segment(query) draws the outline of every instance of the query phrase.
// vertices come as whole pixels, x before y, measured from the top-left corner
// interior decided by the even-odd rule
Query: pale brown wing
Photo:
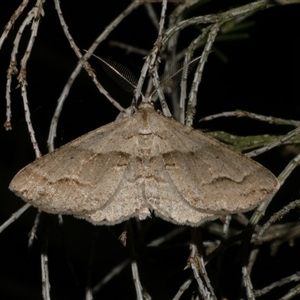
[[[80,214],[73,213],[77,217],[83,218],[95,224],[105,224],[109,225],[116,224],[135,216],[142,220],[151,215],[150,207],[146,201],[144,190],[144,179],[142,175],[142,169],[141,160],[134,156],[129,160],[121,181],[117,188],[108,201],[98,209],[92,212],[84,212]]]
[[[144,107],[131,117],[106,125],[87,134],[49,154],[37,160],[20,171],[11,182],[10,189],[26,201],[47,212],[69,214],[86,219],[96,224],[115,224],[136,215],[141,219],[150,215],[151,210],[164,219],[179,224],[198,225],[206,220],[217,218],[221,214],[250,210],[271,193],[277,190],[279,185],[273,174],[259,164],[211,138],[158,114],[150,107],[144,104]]]
[[[198,131],[182,125],[175,121],[159,116],[159,121],[156,120],[156,124],[161,130],[155,133],[159,140],[157,144],[159,151],[163,158],[163,164],[171,179],[173,184],[173,189],[176,189],[181,195],[183,200],[192,206],[205,212],[211,214],[224,214],[247,211],[252,209],[256,206],[268,196],[276,191],[279,187],[278,179],[268,170],[253,160],[233,150],[224,144],[214,139],[209,137]]]
[[[190,205],[184,198],[175,185],[166,168],[164,163],[163,156],[158,153],[158,155],[152,157],[150,161],[149,168],[152,172],[152,175],[145,178],[145,196],[149,205],[156,215],[161,218],[172,223],[184,225],[197,226],[206,221],[218,218],[220,216],[206,213]]]
[[[92,213],[86,213],[79,216],[75,214],[75,216],[85,219],[95,224],[104,224],[111,225],[125,220],[135,216],[141,219],[148,217],[152,210],[159,217],[172,223],[184,225],[197,226],[206,221],[218,218],[219,216],[205,213],[190,205],[177,190],[170,176],[165,167],[162,156],[158,151],[157,147],[151,147],[148,159],[141,155],[141,148],[138,147],[134,153],[134,158],[131,159],[121,184],[109,201],[98,210]],[[156,136],[150,135],[147,140],[142,140],[148,145],[156,145],[158,140]]]
[[[124,177],[130,167],[129,162],[132,157],[135,145],[134,138],[131,134],[126,135],[127,129],[132,126],[129,118],[128,118],[99,128],[38,159],[21,170],[14,178],[10,184],[9,188],[26,201],[44,211],[53,213],[74,214],[81,214],[91,211],[95,211],[104,205],[116,192],[122,185]]]

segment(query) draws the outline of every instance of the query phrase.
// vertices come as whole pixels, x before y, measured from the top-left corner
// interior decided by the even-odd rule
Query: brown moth
[[[82,136],[33,162],[18,172],[8,187],[22,199],[45,212],[59,214],[70,214],[96,224],[112,225],[134,217],[141,219],[151,216],[152,212],[159,217],[176,224],[197,226],[205,221],[215,219],[222,215],[248,211],[254,208],[279,188],[279,182],[273,174],[260,164],[199,131],[186,126],[174,120],[167,118],[155,111],[148,98],[144,98],[138,109],[132,116],[114,121]]]

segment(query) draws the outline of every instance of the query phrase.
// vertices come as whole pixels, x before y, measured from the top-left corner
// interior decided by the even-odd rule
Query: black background
[[[290,5],[259,12],[247,20],[254,24],[243,31],[249,35],[246,39],[238,40],[217,41],[214,46],[228,58],[226,63],[214,51],[208,58],[199,92],[196,120],[211,114],[238,109],[289,119],[299,119],[300,106],[299,72],[300,66],[299,5]],[[65,217],[63,230],[58,226],[57,217],[44,214],[32,250],[27,249],[28,234],[33,225],[36,209],[31,208],[0,234],[0,299],[42,299],[41,290],[40,255],[46,231],[49,235],[48,251],[52,299],[84,299],[84,294],[91,247],[94,243],[94,259],[92,265],[92,286],[96,283],[115,266],[128,256],[128,250],[117,240],[123,229],[121,224],[113,227],[95,226],[69,216]],[[27,69],[28,91],[32,120],[38,142],[43,154],[47,152],[46,142],[49,126],[59,95],[77,62],[75,55],[69,45],[59,24],[53,2],[48,0],[44,5],[45,11]],[[183,271],[189,252],[189,230],[160,248],[144,248],[147,242],[176,227],[171,224],[154,218],[143,222],[143,228],[150,227],[143,237],[143,241],[135,237],[141,280],[154,299],[172,299],[190,272]],[[2,127],[0,134],[1,157],[0,162],[0,224],[25,203],[7,190],[10,181],[16,172],[35,158],[24,118],[20,91],[14,79],[12,93],[13,130],[8,132]],[[56,146],[61,145],[87,132],[114,120],[119,113],[96,89],[86,73],[82,71],[71,90],[59,122]],[[70,31],[80,49],[87,49],[97,36],[131,2],[123,0],[103,1],[75,1],[65,0],[60,4]],[[138,75],[143,62],[143,57],[110,46],[109,41],[115,40],[148,50],[152,48],[156,35],[155,29],[149,20],[145,9],[141,6],[119,26],[97,50],[96,54],[118,61]],[[258,289],[299,270],[299,243],[296,239],[294,247],[284,244],[275,257],[271,257],[269,245],[263,246],[252,276],[254,287]],[[293,128],[266,124],[245,119],[227,118],[203,124],[201,128],[224,130],[243,135],[269,133],[283,134]],[[225,254],[221,274],[222,281],[217,284],[229,299],[237,299],[240,282],[240,270],[234,259],[237,249],[233,248]],[[136,299],[129,266],[101,290],[93,299]],[[5,122],[5,92],[6,76],[13,40],[20,25],[20,19],[14,27],[0,52],[0,119]],[[295,170],[270,208],[270,213],[299,197],[299,171]],[[105,73],[94,58],[91,63],[101,81],[115,99],[125,107],[129,105],[132,97],[117,86]],[[270,155],[262,155],[258,160],[278,175],[292,157],[280,149],[274,149]],[[190,14],[197,15],[220,12],[229,8],[244,4],[249,1],[208,1]],[[4,27],[21,1],[0,1],[0,29]],[[192,27],[181,39],[180,47],[184,48],[200,31]],[[260,299],[277,299],[288,289],[284,287]],[[27,28],[17,57],[22,58],[29,32]],[[202,234],[205,239],[213,239],[203,227]],[[290,215],[290,220],[298,221],[297,211]],[[190,299],[194,285],[182,299]],[[160,12],[160,4],[155,4],[156,12]],[[200,126],[195,120],[195,128]]]

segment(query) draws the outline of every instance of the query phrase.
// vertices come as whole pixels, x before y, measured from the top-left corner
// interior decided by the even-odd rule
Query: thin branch
[[[47,140],[49,152],[54,150],[54,139],[56,135],[57,126],[58,122],[64,103],[75,80],[80,72],[82,68],[81,62],[79,62],[69,78],[57,102],[58,102],[52,119],[49,131],[48,140]],[[84,56],[83,60],[87,61],[95,50],[120,23],[133,11],[143,3],[138,0],[136,0],[129,5],[114,21],[109,24],[106,28],[97,38],[93,43]],[[111,98],[110,100],[112,101],[115,107],[122,111],[123,109],[120,105]],[[104,87],[103,92],[105,93]]]
[[[42,211],[41,210],[37,210],[37,213],[35,219],[34,224],[29,234],[28,248],[31,248],[32,245],[35,238],[36,238],[36,234]]]
[[[284,125],[291,125],[296,127],[300,126],[300,121],[292,120],[288,120],[271,116],[266,116],[254,113],[241,110],[237,110],[235,111],[224,112],[222,113],[216,114],[205,117],[199,120],[199,122],[208,121],[223,117],[239,117],[237,118],[245,117],[269,123],[269,124]]]
[[[280,300],[287,300],[291,299],[300,294],[300,284],[297,285],[291,289],[290,289],[288,293],[279,299]]]
[[[180,287],[178,291],[172,300],[179,300],[180,298],[183,294],[189,287],[192,282],[192,278],[188,278]]]
[[[203,261],[201,261],[201,257],[200,257],[198,252],[197,247],[194,243],[190,245],[191,251],[191,253],[189,257],[188,266],[192,269],[193,273],[198,285],[198,289],[199,293],[203,298],[208,300],[212,299],[216,300],[217,299],[213,293],[212,294],[213,290],[208,290],[199,274],[199,270],[201,270],[202,275],[204,271],[206,275],[205,267]]]
[[[159,30],[159,21],[158,19],[151,3],[147,3],[147,1],[144,5],[148,13],[149,18],[156,29]]]
[[[0,226],[0,233],[5,229],[11,224],[15,221],[30,207],[31,207],[31,204],[27,203],[26,204],[21,207],[21,208],[11,215],[11,217],[5,222]]]
[[[300,272],[297,272],[297,273],[287,277],[281,279],[273,283],[268,286],[263,288],[264,289],[256,290],[255,293],[256,297],[260,297],[266,294],[276,287],[279,287],[289,283],[295,281],[295,282],[300,281]],[[294,287],[294,288],[290,289],[295,291],[293,293],[291,293],[291,291],[283,297],[279,299],[290,299],[300,293],[300,289],[298,287],[298,289]],[[298,293],[294,293],[296,291]]]
[[[263,226],[257,236],[258,241],[259,241],[272,224],[279,220],[280,220],[288,213],[293,209],[298,208],[300,207],[300,200],[297,200],[293,201],[285,206],[272,216]]]
[[[31,29],[31,33],[26,50],[20,64],[21,68],[18,76],[18,80],[21,87],[21,91],[25,113],[25,118],[27,125],[30,137],[35,153],[36,158],[41,157],[41,153],[39,149],[38,144],[35,137],[35,133],[32,125],[30,111],[28,103],[27,90],[26,85],[27,87],[26,73],[27,75],[27,63],[29,59],[35,40],[40,22],[41,17],[44,16],[43,3],[44,5],[45,0],[37,0],[36,4],[29,14],[31,15],[30,20],[33,20]]]
[[[120,273],[125,267],[129,265],[130,261],[130,259],[128,258],[123,261],[115,267],[111,269],[111,270],[99,283],[92,288],[92,294],[94,295],[105,285],[114,277]]]
[[[188,69],[185,69],[183,73],[183,74],[180,86],[181,86],[181,90],[179,107],[180,113],[180,121],[183,125],[185,122],[186,114],[186,110],[187,89],[187,81]],[[205,37],[207,35],[211,28],[211,26],[206,26],[208,27],[202,30],[202,34],[192,41],[189,46],[185,53],[184,65],[188,65],[188,64],[191,60],[195,51],[199,44]]]
[[[300,132],[300,126],[286,134],[285,136],[281,137],[270,143],[264,147],[254,150],[245,154],[246,156],[250,157],[254,157],[270,150],[273,148],[278,146],[284,143],[290,139],[291,138],[299,134]]]
[[[48,248],[48,237],[46,237],[44,243],[41,255],[41,260],[42,278],[42,291],[43,299],[46,300],[51,300],[50,295],[50,286],[49,277],[48,260],[48,256],[47,252]]]
[[[200,60],[196,71],[195,71],[192,85],[187,106],[186,119],[185,123],[188,127],[193,125],[193,119],[196,112],[195,108],[197,103],[198,88],[200,84],[203,74],[204,67],[207,60],[215,39],[219,30],[220,26],[220,24],[219,23],[215,23],[209,30],[208,38],[201,55],[201,59]],[[202,35],[199,36],[202,38]]]
[[[140,280],[139,276],[138,269],[136,261],[133,261],[131,262],[132,276],[135,287],[137,295],[137,300],[144,300],[143,297],[143,289]]]
[[[13,14],[10,19],[6,26],[5,26],[1,36],[0,39],[0,48],[1,50],[2,46],[10,31],[13,27],[15,23],[26,7],[29,1],[30,0],[23,0],[23,1]]]
[[[267,199],[260,204],[254,212],[250,220],[249,224],[251,224],[255,226],[263,216],[269,204],[272,200],[274,196],[275,195],[270,195]],[[299,165],[300,161],[300,154],[299,154],[289,162],[289,163],[286,167],[281,173],[278,177],[279,184],[282,186],[283,185],[285,181],[294,169]]]
[[[255,300],[255,296],[253,286],[251,280],[248,266],[243,266],[242,269],[243,279],[243,283],[245,287],[246,291],[247,297],[248,300]]]

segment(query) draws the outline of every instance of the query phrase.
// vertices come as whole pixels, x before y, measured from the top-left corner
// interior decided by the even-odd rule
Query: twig
[[[211,286],[211,290],[208,290],[204,284],[199,274],[199,270],[201,270],[202,275],[206,274],[205,278],[207,278],[209,283],[209,280],[206,273],[205,268],[203,261],[199,255],[196,245],[192,243],[190,246],[191,250],[191,252],[188,263],[188,267],[189,267],[193,270],[194,278],[196,279],[198,286],[198,290],[200,294],[203,298],[208,300],[213,299],[217,299],[213,293],[212,287]]]
[[[163,0],[162,2],[162,6],[159,24],[159,29],[157,38],[154,44],[154,46],[149,55],[149,73],[152,75],[153,83],[159,97],[162,109],[163,112],[166,117],[170,117],[172,116],[168,108],[165,98],[164,94],[160,86],[160,84],[158,72],[158,65],[160,61],[159,54],[163,46],[162,42],[162,39],[164,27],[166,15],[167,4],[167,0]]]
[[[283,138],[286,135],[271,135],[265,134],[261,135],[241,136],[234,135],[223,131],[215,131],[211,132],[207,132],[206,134],[211,136],[221,141],[230,145],[235,149],[240,151],[244,151],[262,147],[268,145],[276,140]],[[296,135],[287,140],[282,143],[282,145],[299,144],[300,142],[300,136]]]
[[[115,276],[119,274],[130,262],[130,260],[126,259],[111,270],[97,285],[92,288],[92,293],[94,294],[98,292],[101,288]],[[172,231],[165,235],[154,240],[147,244],[147,247],[156,247],[162,244],[163,243],[168,241],[179,234],[180,234],[188,229],[184,227],[177,227]]]
[[[186,67],[183,72],[181,83],[181,87],[180,102],[179,106],[180,112],[180,121],[183,125],[185,122],[186,114],[185,110],[186,106],[187,92],[187,80],[188,70]],[[188,64],[193,56],[194,52],[198,46],[201,40],[202,41],[208,33],[212,26],[208,26],[202,30],[202,34],[192,41],[189,46],[185,53],[185,56],[184,65],[188,65]]]
[[[15,221],[30,207],[31,207],[31,204],[28,203],[24,205],[21,208],[11,215],[9,219],[0,226],[0,233],[5,229],[11,224]]]
[[[56,135],[57,126],[58,122],[63,106],[63,105],[76,78],[80,72],[82,68],[82,64],[79,62],[69,78],[57,102],[58,102],[52,119],[47,142],[49,151],[54,151],[54,139]],[[107,37],[124,19],[126,17],[135,9],[143,3],[140,1],[136,0],[129,5],[114,21],[109,24],[106,28],[98,37],[93,43],[86,53],[83,58],[85,61],[89,59],[91,55],[99,45],[100,43],[104,41]],[[110,99],[119,110],[123,110],[123,108],[116,102],[112,99]],[[103,88],[103,92],[105,91]]]
[[[300,126],[300,121],[292,120],[288,120],[271,116],[266,116],[254,113],[241,110],[237,110],[235,111],[225,112],[208,116],[203,118],[199,120],[199,122],[208,121],[223,117],[238,117],[238,118],[242,117],[246,117],[257,120],[269,123],[269,124],[284,125],[291,125],[296,127]]]
[[[25,113],[25,117],[32,144],[37,158],[41,156],[35,137],[34,129],[33,129],[30,116],[30,112],[28,104],[27,93],[26,88],[27,84],[26,77],[26,68],[27,62],[30,56],[37,32],[40,21],[40,18],[44,15],[43,6],[44,0],[37,0],[36,4],[30,11],[25,19],[22,23],[15,38],[14,42],[14,46],[11,54],[11,58],[7,73],[6,94],[6,121],[4,125],[7,130],[12,130],[11,119],[12,115],[11,110],[11,100],[10,93],[11,89],[12,77],[18,73],[17,66],[16,54],[17,54],[21,38],[23,34],[25,28],[32,21],[31,31],[31,35],[29,39],[27,47],[23,57],[21,61],[21,69],[18,76],[18,80],[21,87],[21,91]]]
[[[226,215],[225,220],[223,227],[223,234],[224,238],[227,238],[229,233],[229,229],[231,218],[232,218],[231,215]]]
[[[143,289],[140,280],[139,276],[138,269],[136,261],[133,261],[131,262],[132,276],[134,283],[137,295],[137,300],[143,300]]]
[[[92,288],[92,294],[94,295],[107,283],[114,277],[120,273],[130,262],[130,260],[129,258],[125,260],[112,269],[111,270],[99,283]]]
[[[260,204],[254,212],[251,218],[249,223],[255,226],[259,221],[265,213],[266,210],[268,206],[272,199],[273,199],[274,195],[270,195],[267,199]],[[289,162],[289,163],[286,167],[281,173],[278,177],[279,184],[282,186],[287,178],[291,173],[298,165],[300,162],[300,154],[299,154]]]
[[[37,210],[36,216],[35,219],[34,224],[29,234],[28,248],[31,248],[32,245],[34,240],[36,237],[36,233],[40,219],[41,214],[42,212],[41,210]]]
[[[148,55],[149,51],[147,50],[142,49],[137,47],[135,47],[131,45],[117,41],[112,40],[108,42],[111,47],[117,47],[125,50],[127,54],[131,53],[135,53],[139,55],[144,56]]]
[[[5,129],[8,130],[12,130],[11,117],[12,119],[11,104],[11,100],[10,96],[11,88],[11,78],[12,76],[17,74],[18,71],[16,67],[17,63],[16,62],[15,55],[13,60],[11,60],[10,65],[7,72],[6,96],[6,120],[4,124]],[[9,32],[15,23],[19,16],[20,16],[27,5],[29,1],[30,0],[23,0],[23,1],[17,9],[13,14],[4,29],[2,34],[0,38],[0,48],[1,50],[3,44],[9,33]],[[22,32],[21,31],[21,35],[17,36],[15,41],[18,39],[19,42]],[[16,43],[13,49],[17,49]],[[13,56],[13,51],[12,54]]]
[[[264,147],[254,150],[245,154],[246,156],[250,157],[254,157],[270,150],[273,148],[278,146],[282,144],[291,138],[299,134],[300,132],[300,126],[286,134],[285,136],[281,137],[270,143]]]
[[[243,281],[246,291],[247,297],[248,300],[255,300],[255,296],[253,287],[250,276],[249,271],[249,270],[248,266],[244,266],[242,267]]]
[[[179,300],[180,298],[183,294],[189,287],[192,282],[192,278],[188,278],[180,287],[178,291],[172,300]]]
[[[41,157],[41,153],[39,149],[38,144],[35,137],[35,133],[32,125],[29,106],[28,105],[27,90],[26,88],[27,84],[26,75],[27,71],[26,68],[34,43],[37,33],[40,22],[41,17],[44,16],[43,4],[46,0],[37,0],[35,7],[29,12],[30,17],[27,24],[28,25],[32,18],[33,21],[31,29],[31,33],[26,50],[20,64],[21,68],[18,76],[18,80],[21,87],[21,91],[25,113],[25,118],[27,125],[30,137],[35,153],[36,158]]]
[[[43,299],[46,300],[51,300],[50,295],[50,285],[49,278],[48,259],[47,251],[48,245],[48,237],[46,236],[43,247],[41,255],[41,260],[42,278],[42,289]]]
[[[170,117],[172,116],[170,112],[167,104],[165,98],[164,93],[163,93],[161,88],[160,87],[159,74],[158,76],[157,68],[154,68],[152,72],[152,76],[154,87],[155,85],[155,90],[157,93],[160,100],[160,102],[162,109],[163,112],[166,117]]]
[[[149,69],[151,74],[155,67],[156,69],[157,67],[157,63],[159,63],[159,60],[158,55],[161,49],[164,44],[162,41],[163,34],[165,21],[166,15],[167,4],[167,0],[162,0],[162,6],[159,24],[159,28],[158,35],[153,48],[151,51],[150,56],[151,56]]]
[[[259,253],[259,249],[258,248],[254,248],[256,249],[253,249],[250,253],[248,264],[248,268],[249,274],[251,274],[253,267],[256,261],[257,257]]]
[[[23,1],[13,14],[10,19],[6,26],[5,26],[1,36],[0,39],[0,49],[1,49],[4,42],[13,26],[26,7],[29,1],[30,0],[23,0]]]
[[[297,285],[291,289],[290,289],[288,293],[279,299],[280,300],[287,300],[291,299],[300,294],[300,284]]]
[[[260,240],[265,233],[270,227],[271,225],[277,221],[282,219],[285,215],[293,209],[294,209],[300,206],[300,200],[296,200],[292,202],[285,206],[271,217],[263,226],[257,236],[258,241]]]
[[[285,5],[297,3],[300,3],[300,0],[284,1],[281,3],[272,2],[271,4],[269,0],[261,0],[254,2],[228,10],[222,13],[195,17],[181,21],[165,32],[162,42],[164,44],[178,31],[180,31],[187,27],[200,24],[218,23],[222,24],[229,21],[242,17],[246,17],[256,12],[274,7],[280,5]]]
[[[104,94],[111,102],[115,107],[122,111],[125,109],[119,105],[108,93],[102,86],[98,81],[95,74],[93,70],[87,61],[85,56],[82,55],[79,49],[71,35],[69,31],[68,32],[68,27],[65,21],[60,7],[60,3],[59,0],[54,0],[55,4],[55,7],[58,14],[59,19],[65,35],[67,38],[69,42],[71,47],[74,51],[77,57],[80,61],[83,67],[92,79],[98,89],[100,93]]]
[[[194,77],[191,89],[187,106],[186,119],[185,123],[188,127],[193,125],[193,119],[196,112],[195,108],[197,103],[197,100],[198,88],[201,81],[205,64],[207,60],[215,39],[219,30],[220,26],[219,22],[215,24],[211,26],[208,36],[207,41],[201,55],[201,58],[198,65],[197,69],[194,74]]]
[[[264,295],[271,291],[271,290],[275,288],[291,282],[294,281],[296,282],[300,280],[300,272],[297,272],[297,273],[287,277],[281,279],[273,283],[268,286],[263,288],[264,289],[256,290],[255,293],[256,297],[259,297]],[[286,297],[289,293],[282,298],[279,299],[292,299],[290,298],[283,298]],[[296,295],[298,294],[293,294],[293,298]],[[300,288],[298,292],[299,294],[300,290]],[[293,287],[292,291],[294,289]]]
[[[300,237],[300,227],[298,223],[297,226],[293,226],[289,231],[285,231],[283,235],[282,233],[282,238],[278,238],[273,241],[270,248],[271,248],[271,255],[274,256],[275,256],[279,249],[279,248],[283,243],[288,242],[289,242],[290,245],[293,245],[295,240]]]
[[[151,3],[147,3],[147,1],[144,5],[148,13],[149,18],[152,22],[152,23],[157,30],[159,30],[159,21],[157,17],[155,12]]]
[[[147,247],[156,247],[160,245],[165,242],[169,241],[170,240],[174,237],[186,231],[188,228],[182,226],[180,227],[181,226],[177,227],[173,230],[167,233],[167,234],[160,237],[154,240],[147,244]]]

